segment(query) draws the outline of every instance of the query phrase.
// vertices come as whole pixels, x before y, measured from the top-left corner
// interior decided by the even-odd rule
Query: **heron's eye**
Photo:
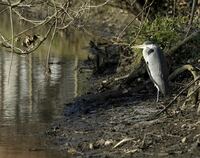
[[[154,52],[154,49],[149,49],[148,51],[148,55]]]

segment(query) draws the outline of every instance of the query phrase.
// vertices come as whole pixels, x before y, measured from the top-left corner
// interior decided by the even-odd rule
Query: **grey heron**
[[[168,71],[166,61],[162,51],[157,45],[149,41],[147,41],[140,45],[133,46],[133,48],[142,48],[143,50],[143,57],[147,66],[147,70],[150,77],[150,78],[154,84],[154,85],[157,89],[157,101],[156,99],[157,103],[159,99],[159,92],[161,92],[164,96],[167,94],[168,90]]]

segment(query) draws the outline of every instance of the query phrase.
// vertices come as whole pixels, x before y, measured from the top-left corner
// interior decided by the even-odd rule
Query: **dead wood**
[[[114,146],[113,147],[112,149],[114,149],[120,146],[121,145],[122,145],[127,142],[130,141],[134,140],[136,138],[125,138],[120,141]]]
[[[169,81],[173,80],[174,78],[185,71],[189,71],[192,75],[194,79],[198,76],[198,74],[196,70],[196,68],[189,64],[185,65],[184,65],[179,68],[178,68],[170,74],[169,79]]]

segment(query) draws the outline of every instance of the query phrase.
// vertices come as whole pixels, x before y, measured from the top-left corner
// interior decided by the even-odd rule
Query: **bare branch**
[[[17,11],[14,9],[13,10],[16,14],[17,15],[18,15],[20,20],[22,20],[26,21],[35,25],[36,24],[44,23],[46,21],[44,20],[31,20],[24,17]]]
[[[11,32],[11,39],[12,37],[11,46],[11,54],[12,52],[11,57],[11,61],[8,76],[8,84],[9,82],[10,76],[12,65],[13,60],[14,46],[14,35],[13,20],[12,9],[10,0],[8,0],[9,5],[10,4],[9,8],[10,18]]]
[[[21,54],[25,55],[23,54],[29,54],[33,52],[38,49],[41,44],[46,40],[50,33],[54,25],[54,23],[49,29],[46,34],[43,38],[35,47],[30,50],[26,50],[25,52],[17,53],[18,54],[23,55]]]

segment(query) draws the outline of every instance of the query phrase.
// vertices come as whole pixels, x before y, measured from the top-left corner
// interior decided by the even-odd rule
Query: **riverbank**
[[[199,141],[200,137],[199,134],[200,122],[195,108],[185,111],[180,110],[176,105],[168,110],[167,113],[163,113],[160,117],[147,121],[147,119],[160,110],[173,98],[167,98],[163,104],[163,102],[155,103],[155,96],[142,97],[138,95],[132,96],[126,96],[114,99],[110,99],[106,102],[98,105],[92,104],[84,100],[77,100],[73,103],[69,104],[66,106],[63,119],[56,122],[53,127],[47,131],[48,138],[56,145],[59,145],[64,154],[68,154],[74,157],[144,157],[195,157],[199,156]]]
[[[110,89],[99,91],[102,87],[102,81],[112,78],[122,76],[123,72],[108,76],[99,76],[91,81],[92,86],[92,90],[86,94],[74,99],[72,103],[66,105],[64,111],[63,118],[55,122],[51,128],[47,130],[46,134],[48,138],[55,146],[59,146],[65,156],[65,154],[72,157],[134,157],[138,158],[143,157],[198,157],[200,154],[200,133],[199,107],[198,102],[188,108],[183,109],[182,106],[188,91],[181,94],[175,102],[171,104],[170,108],[156,117],[152,118],[155,114],[163,109],[169,104],[183,87],[185,87],[191,78],[187,73],[178,77],[179,84],[173,83],[170,89],[170,95],[156,103],[156,89],[150,81],[149,83],[147,73],[143,73],[143,75],[136,78],[137,82],[134,81],[129,87],[119,89],[118,83],[111,84]],[[97,38],[91,39],[116,39],[120,33],[128,36],[131,30],[122,31],[125,26],[130,22],[130,17],[126,19],[125,25],[118,27],[118,23],[108,16],[102,25],[99,20],[95,21],[96,30],[91,30],[89,26],[86,30],[95,31],[91,34],[97,34]],[[171,61],[174,68],[190,60],[186,57],[180,59],[178,55]],[[135,90],[142,85],[145,85],[139,91]],[[129,68],[127,72],[131,72],[131,64]],[[195,61],[194,66],[199,64]],[[87,25],[91,24],[88,20]],[[192,48],[197,49],[197,47]]]

